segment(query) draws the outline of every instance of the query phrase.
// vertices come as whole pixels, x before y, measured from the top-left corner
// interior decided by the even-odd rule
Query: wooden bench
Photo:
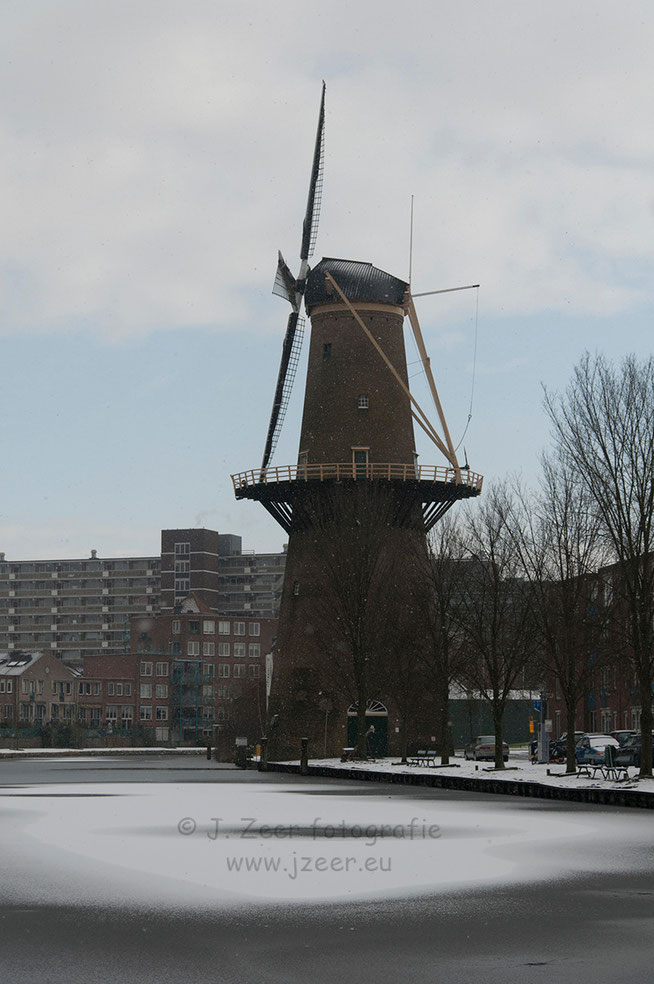
[[[436,767],[436,758],[438,753],[434,750],[419,750],[412,755],[407,756],[407,764],[410,766],[415,766],[426,765],[432,767]]]

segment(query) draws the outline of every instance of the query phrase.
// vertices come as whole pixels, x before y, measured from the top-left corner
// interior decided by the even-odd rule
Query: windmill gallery
[[[429,364],[409,284],[365,262],[324,257],[312,268],[308,265],[316,243],[324,154],[325,91],[323,87],[307,205],[303,226],[298,277],[294,278],[280,253],[274,291],[291,303],[262,466],[232,476],[236,497],[260,502],[289,535],[288,555],[274,659],[268,728],[269,751],[277,757],[298,757],[301,738],[308,738],[312,754],[336,754],[345,746],[355,747],[357,754],[397,754],[402,743],[433,731],[433,712],[426,694],[411,703],[410,721],[404,705],[413,658],[420,607],[430,603],[426,591],[426,534],[455,501],[480,494],[483,479],[457,460]],[[298,364],[303,330],[302,303],[312,325],[297,465],[270,465]],[[409,391],[403,329],[406,315],[413,330],[441,426],[442,437]],[[445,458],[445,465],[418,465],[414,440],[414,420]]]

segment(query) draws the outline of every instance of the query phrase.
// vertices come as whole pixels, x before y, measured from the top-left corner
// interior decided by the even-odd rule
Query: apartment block
[[[274,618],[278,614],[286,556],[285,552],[260,554],[242,551],[240,536],[201,529],[162,530],[160,556],[99,558],[93,549],[88,558],[49,560],[10,560],[0,552],[0,651],[45,650],[71,666],[79,666],[85,656],[126,654],[130,647],[129,618],[139,614],[172,613],[190,592],[212,611],[230,616],[242,615],[258,618]]]

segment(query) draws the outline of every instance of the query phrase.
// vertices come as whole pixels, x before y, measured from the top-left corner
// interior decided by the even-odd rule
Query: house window
[[[190,572],[190,560],[175,560],[175,574],[182,574]]]
[[[99,696],[101,692],[101,683],[97,682],[93,684],[93,695],[95,696]]]
[[[212,698],[214,694],[214,689],[212,684],[206,684],[202,686],[202,696]]]
[[[145,684],[141,683],[140,686],[140,698],[150,699],[152,696],[152,684]]]
[[[205,641],[202,645],[202,656],[215,656],[215,643],[212,641]]]
[[[218,649],[218,655],[221,657],[230,657],[230,643],[226,642],[220,642]]]
[[[258,678],[260,674],[260,667],[257,665],[249,665],[249,674],[251,678]]]
[[[185,595],[189,593],[190,587],[190,582],[189,578],[177,578],[176,576],[174,584],[174,590],[176,595]]]
[[[168,699],[168,684],[156,684],[155,687],[155,699]]]
[[[230,621],[219,621],[219,626],[218,630],[220,635],[230,635]]]
[[[233,654],[235,658],[244,658],[246,654],[246,648],[245,643],[237,643],[235,642],[233,646]]]
[[[168,662],[157,662],[155,668],[156,672],[156,676],[163,676],[167,677],[169,672],[169,666]]]
[[[190,542],[178,542],[174,544],[174,552],[176,557],[190,556]]]
[[[236,621],[234,624],[234,635],[245,635],[245,622]]]
[[[107,692],[108,696],[114,696],[114,683],[110,681],[107,685]]]
[[[233,670],[234,670],[233,674],[235,678],[240,678],[245,676],[245,664],[239,664],[234,664]]]
[[[180,620],[173,620],[172,623],[172,633],[175,634],[179,634],[181,630],[181,624]]]
[[[156,721],[166,721],[168,718],[168,710],[167,706],[156,706]]]
[[[140,676],[152,676],[153,666],[152,662],[141,662],[140,667]]]
[[[218,663],[218,674],[219,678],[226,678],[230,676],[230,664],[222,663]]]
[[[146,721],[144,720],[151,721],[152,719],[152,707],[148,705],[146,706],[140,706],[140,721]]]
[[[249,625],[249,635],[254,636],[260,636],[260,622],[250,622]]]
[[[215,634],[215,620],[203,620],[203,634],[211,634],[211,635]]]
[[[192,656],[198,656],[200,653],[200,645],[199,641],[189,641],[187,644],[187,655]]]
[[[123,684],[121,683],[116,683],[116,695],[118,696],[122,696],[123,694]]]
[[[188,625],[188,630],[190,634],[200,634],[200,620],[189,620]]]
[[[181,655],[181,643],[178,641],[173,641],[171,644],[171,649],[172,655]]]
[[[249,657],[254,658],[260,657],[261,654],[260,649],[260,644],[256,643],[249,643],[248,649]]]
[[[115,722],[117,719],[117,705],[107,705],[106,710],[106,715],[107,721]]]
[[[369,398],[367,394],[360,394],[357,399],[357,409],[369,409]]]
[[[132,692],[132,687],[131,683],[125,683],[125,696],[131,696]]]
[[[206,676],[212,678],[214,677],[214,673],[215,669],[214,664],[203,664],[202,669],[202,673]]]

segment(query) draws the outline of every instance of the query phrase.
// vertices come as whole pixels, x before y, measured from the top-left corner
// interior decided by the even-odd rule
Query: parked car
[[[575,741],[575,746],[584,736],[586,732],[580,731],[574,731]],[[557,741],[558,743],[562,744],[565,749],[567,740],[567,732],[564,732]]]
[[[603,734],[584,734],[576,746],[575,755],[578,764],[604,764],[606,751],[607,746],[612,746],[616,750],[620,748],[618,741],[609,735]]]
[[[466,760],[487,760],[494,761],[495,757],[495,736],[480,736],[464,748],[464,756]],[[507,743],[503,741],[503,760],[508,762],[509,754],[509,747]]]
[[[632,765],[639,768],[641,763],[641,752],[642,742],[641,733],[634,731],[626,740],[616,753],[615,760],[618,765]],[[653,766],[654,764],[654,748],[653,750]],[[654,732],[653,734],[653,747],[654,745]]]
[[[629,738],[637,734],[637,732],[633,730],[619,730],[610,732],[610,735],[616,739],[621,748]]]

